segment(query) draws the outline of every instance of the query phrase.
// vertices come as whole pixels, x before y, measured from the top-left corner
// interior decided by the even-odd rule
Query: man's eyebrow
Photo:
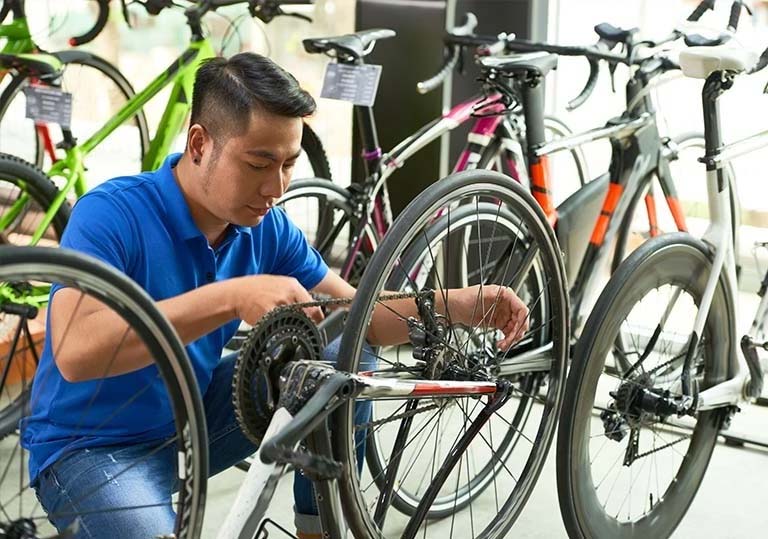
[[[246,153],[254,156],[261,157],[269,159],[273,161],[277,161],[277,157],[272,153],[265,150],[261,150],[256,149],[252,150],[247,150]],[[295,160],[301,155],[302,151],[301,149],[293,155],[288,157],[288,160]]]

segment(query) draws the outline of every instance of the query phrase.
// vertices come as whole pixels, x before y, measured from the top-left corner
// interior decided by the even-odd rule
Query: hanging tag
[[[326,98],[347,101],[359,106],[372,107],[375,101],[382,69],[381,65],[350,65],[334,63],[329,63],[326,69],[321,97]]]
[[[72,106],[72,94],[54,87],[38,85],[28,85],[23,91],[26,97],[26,117],[39,122],[59,124],[63,128],[69,128],[71,124]]]

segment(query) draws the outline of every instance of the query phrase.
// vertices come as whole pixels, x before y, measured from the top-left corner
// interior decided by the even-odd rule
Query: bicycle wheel
[[[64,65],[60,81],[61,90],[72,94],[72,107],[71,130],[79,143],[84,142],[101,128],[107,120],[113,117],[135,93],[127,79],[109,62],[93,54],[82,51],[64,51],[56,54]],[[51,163],[50,149],[62,140],[61,127],[55,124],[46,123],[36,130],[34,121],[25,117],[26,101],[24,90],[32,84],[40,84],[39,80],[20,75],[13,78],[0,96],[0,151],[17,155],[44,169]],[[97,181],[103,181],[113,176],[116,170],[128,173],[141,171],[141,163],[150,141],[145,113],[141,110],[103,140],[86,158],[90,178]]]
[[[7,436],[0,443],[0,457],[4,471],[0,479],[2,490],[0,528],[7,531],[12,527],[27,526],[33,536],[51,536],[54,531],[48,519],[58,522],[62,534],[77,518],[82,522],[97,515],[107,518],[118,518],[127,511],[151,511],[155,501],[174,510],[176,514],[175,531],[176,537],[199,537],[201,531],[207,478],[207,439],[201,399],[193,369],[174,330],[154,306],[151,299],[129,279],[106,265],[77,253],[60,249],[0,246],[0,316],[3,388],[0,399],[12,399],[14,394],[26,394],[34,373],[34,389],[24,404],[18,435]],[[86,301],[96,300],[111,311],[104,316],[117,315],[125,324],[125,332],[115,345],[112,357],[105,357],[103,377],[89,381],[91,392],[76,392],[77,384],[71,383],[65,391],[45,391],[46,384],[66,383],[53,373],[57,370],[51,358],[51,337],[45,333],[46,315],[41,308],[37,314],[35,294],[45,294],[53,282],[78,293],[77,309]],[[62,463],[84,447],[98,448],[95,439],[105,440],[119,432],[128,415],[137,412],[131,405],[139,395],[149,396],[160,423],[148,418],[147,426],[164,425],[154,435],[141,439],[142,431],[130,443],[146,443],[147,454],[134,457],[110,452],[114,467],[108,476],[96,466],[96,477],[87,469],[75,475],[70,485],[61,485],[71,496],[45,512],[30,487],[30,448],[39,460],[49,449],[39,450],[46,444],[57,445],[62,452],[53,464],[58,480],[65,482],[65,467]],[[130,483],[132,470],[154,454],[167,458],[169,470],[179,467],[171,478],[178,490],[172,502],[170,484],[167,498],[158,500],[142,499],[134,506],[123,505],[104,495],[100,500],[100,489],[121,488],[120,482]],[[130,334],[136,345],[142,345],[155,363],[140,371],[147,385],[128,392],[117,389],[125,380],[125,376],[110,377],[110,368]],[[73,499],[72,492],[90,474],[93,481],[85,492]],[[57,355],[63,350],[71,328],[58,331]],[[71,434],[61,440],[48,432],[70,426]],[[167,427],[168,433],[153,438]],[[39,358],[40,368],[33,371]],[[125,400],[115,397],[116,390]]]
[[[327,156],[322,143],[318,136],[307,123],[304,123],[303,128],[302,140],[301,144],[304,157],[300,158],[294,171],[294,177],[299,178],[306,178],[311,177],[332,180],[332,175]],[[304,158],[308,162],[308,166],[303,164]]]
[[[629,257],[616,272],[589,317],[584,334],[576,348],[566,388],[557,445],[557,476],[561,511],[570,537],[581,538],[667,537],[674,531],[693,499],[707,468],[725,410],[708,411],[680,417],[670,409],[680,402],[680,375],[695,319],[712,265],[705,244],[687,234],[676,233],[649,240]],[[727,363],[733,348],[733,304],[721,279],[716,289],[704,331],[692,363],[691,374],[702,390],[726,379]]]
[[[399,536],[410,537],[428,533],[454,536],[454,524],[461,521],[461,537],[505,537],[528,497],[541,470],[556,424],[568,350],[568,309],[563,266],[554,236],[541,211],[527,192],[507,177],[487,170],[454,174],[423,192],[402,212],[367,266],[350,312],[340,348],[338,369],[353,372],[366,371],[373,377],[507,381],[513,394],[490,418],[462,452],[451,449],[480,414],[481,399],[465,397],[374,401],[371,420],[356,426],[352,404],[341,409],[334,418],[334,454],[347,467],[339,488],[346,519],[355,537]],[[497,333],[485,321],[495,308],[496,295],[485,305],[485,291],[474,306],[478,314],[473,324],[454,323],[447,312],[439,362],[414,359],[420,346],[418,339],[402,346],[379,348],[373,366],[364,359],[363,347],[378,295],[387,288],[411,292],[450,288],[453,284],[494,291],[493,285],[512,285],[530,309],[530,331],[506,353],[495,347]],[[373,446],[369,472],[358,475],[354,457],[364,439]],[[386,511],[390,503],[406,515]],[[456,253],[457,237],[464,243]],[[432,519],[451,515],[439,523]],[[448,478],[440,485],[436,478]]]
[[[302,230],[310,243],[322,256],[328,265],[350,283],[357,284],[377,243],[377,236],[372,225],[366,226],[356,248],[352,246],[355,230],[360,221],[356,214],[348,191],[324,179],[313,178],[293,181],[279,203],[294,224]],[[350,258],[350,252],[354,252],[354,256]]]
[[[0,154],[0,244],[29,245],[32,241],[32,237],[40,227],[46,211],[53,206],[54,200],[59,193],[55,185],[39,168],[12,155]],[[65,199],[54,215],[52,220],[43,232],[39,243],[53,245],[58,243],[70,214],[70,204]]]
[[[491,203],[481,202],[477,206],[463,205],[452,211],[450,217],[446,214],[427,227],[422,238],[415,242],[403,260],[405,271],[399,278],[386,284],[388,290],[411,290],[413,282],[418,289],[438,287],[438,282],[449,288],[479,285],[484,271],[473,257],[468,260],[439,260],[437,265],[430,264],[428,253],[438,253],[443,247],[455,251],[465,245],[475,245],[490,237],[497,245],[491,248],[489,260],[483,260],[483,266],[492,267],[491,258],[495,261],[511,259],[516,266],[524,257],[525,243],[520,234],[520,221],[507,209]],[[525,429],[525,424],[534,408],[534,395],[538,390],[542,380],[537,372],[517,377],[526,394],[517,399],[515,412],[510,405],[506,411],[511,417],[508,434],[500,440],[496,453],[502,455],[514,449],[516,433]],[[487,465],[477,470],[469,486],[462,488],[459,496],[444,498],[441,504],[436,502],[430,510],[429,518],[442,518],[469,505],[491,483],[492,475],[497,472],[493,457]],[[380,432],[375,432],[367,439],[366,456],[374,480],[380,490],[385,488],[386,456],[382,448],[387,442],[379,443]],[[392,505],[405,514],[414,515],[418,505],[418,496],[408,490],[408,485],[402,484],[393,492]],[[543,290],[543,275],[537,267],[519,289],[528,298],[538,297]],[[548,336],[543,330],[531,333],[531,342],[520,346],[520,353],[546,345]],[[545,329],[543,322],[547,312],[540,308],[532,310],[530,326]],[[484,275],[483,285],[498,283],[501,279],[491,273]],[[374,404],[373,421],[385,415],[387,406],[380,413]],[[404,349],[394,353],[406,355],[408,350]]]

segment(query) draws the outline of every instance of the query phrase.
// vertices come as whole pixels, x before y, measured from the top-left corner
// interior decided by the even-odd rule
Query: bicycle
[[[315,481],[324,534],[332,538],[345,537],[345,526],[354,537],[416,536],[505,537],[535,485],[554,432],[569,346],[568,301],[562,262],[554,236],[540,207],[524,189],[497,172],[465,170],[430,186],[404,209],[372,257],[348,313],[336,309],[316,329],[303,313],[304,303],[275,309],[253,328],[240,352],[233,384],[235,403],[243,430],[256,441],[264,438],[256,464],[252,465],[219,537],[252,537],[257,533],[282,468],[258,463],[294,464]],[[454,234],[464,236],[464,227],[459,221],[441,238],[428,234],[435,215],[442,213],[451,223],[456,208],[492,206],[497,218],[487,224],[487,237],[457,256],[457,263],[481,263],[493,255],[495,234],[517,233],[518,243],[536,255],[509,262],[506,274],[481,281],[472,324],[458,324],[450,308],[443,314],[436,310],[441,297],[445,305],[451,293],[436,273],[418,284],[406,271],[416,262],[435,267],[437,254],[450,248]],[[530,310],[530,329],[514,347],[505,353],[497,347],[498,332],[490,325],[498,295],[482,304],[483,286],[514,286]],[[379,348],[373,366],[365,349],[365,338],[375,307],[404,320],[413,300],[419,315],[408,318],[409,342],[401,346]],[[337,372],[317,360],[323,344],[342,328],[343,332]],[[364,444],[368,450],[372,445],[379,454],[380,467],[362,470],[360,459]],[[354,403],[372,403],[373,413],[361,420]],[[344,308],[349,300],[319,300],[311,305]],[[273,425],[264,437],[264,424],[274,411]],[[296,444],[306,437],[308,450],[294,451]],[[460,518],[463,529],[454,531]]]
[[[168,417],[168,433],[151,450],[170,452],[170,462],[179,464],[175,478],[178,489],[174,502],[169,496],[167,502],[176,510],[175,537],[199,537],[202,524],[208,471],[208,445],[202,401],[193,368],[175,331],[154,305],[149,296],[127,277],[105,264],[80,253],[57,248],[0,246],[0,351],[3,399],[12,399],[24,414],[15,416],[20,430],[5,431],[0,439],[0,457],[4,471],[0,478],[3,495],[0,501],[0,533],[8,537],[72,537],[80,525],[72,516],[88,513],[88,495],[58,506],[46,515],[30,487],[29,443],[48,441],[63,447],[56,462],[63,462],[73,449],[87,445],[89,438],[110,436],[110,429],[125,421],[134,395],[127,395],[118,407],[104,409],[103,395],[115,396],[116,380],[110,378],[111,365],[126,343],[129,333],[143,344],[154,363],[147,368],[145,384],[139,387],[140,392],[155,391],[159,399],[157,413]],[[113,356],[105,358],[105,367],[101,377],[91,381],[93,394],[82,402],[81,413],[71,417],[59,417],[54,420],[75,428],[78,436],[56,441],[39,425],[39,404],[46,386],[51,384],[51,362],[40,367],[46,372],[38,371],[37,364],[43,351],[42,343],[36,342],[31,327],[41,310],[33,296],[48,295],[53,284],[80,293],[79,307],[85,301],[97,300],[125,322],[125,334],[115,345]],[[123,467],[109,479],[100,471],[89,496],[113,482],[127,480],[131,470],[142,458],[115,454]],[[151,510],[154,500],[146,500],[144,505],[127,507],[115,502],[103,507],[89,507],[91,511],[109,514],[130,509],[136,511]],[[71,523],[58,534],[48,521],[47,517],[70,519]],[[72,333],[69,325],[59,333],[56,349],[58,354]],[[95,421],[91,413],[101,406],[109,419],[103,422]],[[68,398],[64,393],[52,397],[50,413],[55,415],[56,403]],[[55,465],[43,474],[59,473],[64,469]],[[52,350],[52,339],[46,335],[45,349]],[[29,388],[36,373],[35,388],[30,393]]]
[[[760,397],[764,376],[756,350],[765,347],[768,300],[766,296],[767,274],[760,289],[761,300],[749,332],[738,341],[736,330],[736,269],[727,186],[732,180],[727,165],[732,158],[768,144],[765,132],[728,145],[723,144],[718,99],[731,87],[740,73],[761,71],[768,62],[768,49],[759,56],[734,48],[695,48],[681,52],[680,63],[686,76],[705,80],[702,91],[707,149],[702,160],[706,167],[711,224],[703,239],[680,233],[654,238],[632,253],[614,274],[590,316],[583,338],[577,347],[564,398],[571,405],[563,407],[557,447],[558,489],[562,516],[570,537],[667,537],[677,528],[695,495],[706,471],[719,431],[726,428],[740,405]],[[729,29],[736,30],[742,3],[733,2]]]
[[[137,94],[126,98],[125,102],[105,123],[99,118],[98,128],[80,143],[72,129],[62,128],[63,140],[54,146],[64,149],[64,158],[56,158],[46,174],[34,165],[12,156],[0,155],[0,181],[4,184],[3,212],[0,216],[0,232],[6,239],[18,244],[35,244],[44,238],[53,241],[60,237],[70,212],[68,196],[80,197],[87,189],[87,157],[112,134],[125,141],[124,136],[119,130],[134,118],[143,118],[143,106],[165,88],[171,85],[171,92],[156,134],[151,140],[147,137],[146,122],[141,119],[135,143],[121,142],[120,151],[130,148],[140,150],[142,170],[155,170],[170,150],[173,140],[181,131],[191,105],[191,96],[195,73],[201,62],[214,56],[213,46],[203,32],[202,19],[208,13],[220,7],[237,4],[247,4],[251,15],[267,22],[278,16],[292,14],[283,12],[281,5],[309,4],[312,0],[202,0],[192,3],[184,12],[191,34],[189,48],[162,73]],[[5,91],[6,101],[0,100],[0,113],[4,105],[23,95],[22,89],[34,83],[43,82],[49,87],[61,86],[61,70],[41,67],[34,59],[15,56],[10,58],[21,73]],[[305,123],[302,146],[309,162],[305,168],[311,168],[315,175],[330,178],[330,170],[320,139]],[[98,0],[99,14],[94,27],[86,34],[92,38],[102,31],[108,19],[109,0]],[[165,0],[149,0],[141,3],[151,15],[174,4]],[[43,145],[51,150],[55,144],[44,141]]]
[[[42,168],[46,157],[52,162],[56,161],[56,144],[49,124],[25,119],[25,99],[17,99],[29,84],[44,84],[46,80],[58,77],[65,89],[79,80],[81,84],[101,88],[113,103],[124,102],[136,95],[133,87],[117,68],[99,56],[83,50],[45,51],[33,41],[27,21],[25,0],[5,0],[0,11],[0,21],[4,21],[9,15],[13,18],[10,23],[0,25],[0,36],[7,39],[0,56],[1,79],[11,74],[11,80],[0,95],[0,151],[18,156]],[[142,110],[129,120],[139,137],[134,140],[143,152],[149,138],[147,121]],[[97,19],[94,28],[81,35],[73,37],[68,42],[73,46],[89,43],[98,35],[97,26],[106,24],[108,11],[101,10]],[[74,131],[80,133],[93,131],[80,119],[82,110],[75,109]],[[123,136],[130,138],[130,134],[126,131]]]
[[[474,121],[467,143],[467,148],[454,167],[454,172],[481,167],[489,167],[502,151],[501,138],[496,132],[502,116],[481,117],[473,112],[495,112],[499,107],[486,102],[485,96],[478,96],[456,105],[448,112],[419,129],[385,154],[379,144],[373,107],[353,106],[361,129],[366,177],[346,188],[317,179],[300,179],[292,182],[280,203],[289,215],[333,268],[349,282],[356,283],[371,254],[393,222],[388,193],[388,179],[418,151],[467,122]],[[376,29],[347,35],[303,40],[305,51],[311,54],[325,54],[345,66],[362,66],[378,40],[394,37],[396,32],[386,29]],[[417,85],[418,92],[425,93],[438,88],[459,62],[459,49],[449,53],[447,65],[434,77]],[[543,129],[548,140],[564,137],[572,132],[566,124],[554,117],[545,116]],[[513,140],[504,139],[504,143],[516,143],[523,134],[521,111],[516,109],[505,122],[510,128]],[[580,148],[573,148],[570,156],[575,172],[583,184],[586,179],[587,164]],[[457,35],[469,35],[477,25],[477,18],[469,12],[463,25],[452,30]]]
[[[681,152],[704,145],[700,135],[690,134],[676,142],[659,134],[655,110],[648,94],[658,76],[677,68],[674,62],[662,56],[639,57],[638,50],[657,47],[684,37],[690,45],[716,45],[721,41],[675,31],[660,41],[635,41],[634,30],[622,30],[605,23],[594,27],[601,38],[595,47],[572,47],[530,42],[506,36],[472,36],[470,26],[445,38],[450,51],[440,73],[419,87],[423,89],[435,88],[457,64],[464,47],[478,48],[483,73],[484,97],[457,106],[450,113],[421,129],[386,155],[379,149],[371,109],[356,107],[363,130],[364,157],[370,173],[364,181],[347,189],[311,180],[294,181],[280,202],[324,257],[353,283],[391,221],[387,192],[387,178],[405,162],[412,153],[447,130],[474,115],[479,117],[456,168],[497,168],[518,181],[525,181],[550,218],[566,256],[566,269],[570,283],[574,336],[578,336],[593,297],[606,280],[601,272],[604,268],[612,271],[627,254],[630,241],[658,235],[664,226],[656,205],[654,176],[659,181],[674,228],[685,231],[687,225],[676,194],[670,168]],[[603,127],[547,141],[544,111],[544,80],[548,72],[556,67],[557,55],[582,56],[590,61],[590,74],[583,91],[569,104],[574,109],[586,100],[596,85],[600,62],[626,65],[634,71],[627,85],[627,110]],[[548,161],[555,152],[576,151],[581,144],[602,139],[611,140],[612,152],[610,171],[585,185],[556,208],[553,201]],[[364,53],[385,30],[375,34],[363,34],[304,41],[308,52],[325,52],[345,64],[363,64]],[[536,51],[516,57],[498,57],[502,54],[522,51]],[[353,36],[361,40],[359,50],[349,50]],[[738,216],[738,197],[732,192],[733,215]],[[646,219],[638,224],[642,211],[638,209],[643,199]],[[697,9],[688,19],[697,20],[704,11]],[[624,45],[625,54],[610,52],[618,45]]]

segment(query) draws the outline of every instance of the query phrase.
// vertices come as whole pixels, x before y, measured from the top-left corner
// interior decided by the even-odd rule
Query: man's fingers
[[[316,323],[320,323],[324,319],[324,315],[320,307],[308,307],[303,310],[307,316]]]

